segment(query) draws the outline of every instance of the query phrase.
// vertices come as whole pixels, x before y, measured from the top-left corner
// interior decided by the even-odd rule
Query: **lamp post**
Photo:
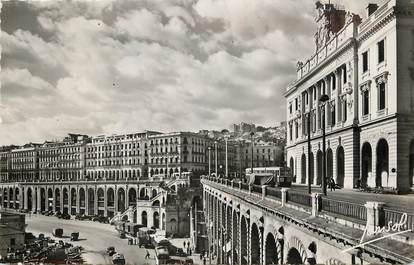
[[[252,132],[250,133],[251,139],[251,144],[252,142],[251,149],[251,153],[252,151],[251,158],[251,174],[253,174],[253,163],[254,149],[253,151],[254,147],[254,140],[253,135],[254,137],[254,132]]]
[[[323,108],[322,113],[323,114],[322,123],[323,151],[323,158],[322,177],[322,190],[324,195],[326,196],[327,194],[327,189],[326,170],[326,144],[325,125],[325,105],[328,100],[329,100],[329,96],[325,94],[323,94],[320,98],[319,100]]]
[[[217,152],[218,154],[217,147],[217,141],[214,142],[215,150],[215,169],[216,179],[218,176],[218,157]]]
[[[208,150],[208,174],[210,178],[211,172],[211,148],[209,145]]]
[[[225,141],[225,176],[227,180],[228,177],[228,140],[226,136]]]
[[[310,128],[311,122],[311,111],[309,111],[309,112],[307,115],[307,134],[308,152],[308,193],[311,194],[311,157],[310,158],[311,150],[311,137],[310,132],[311,132]]]

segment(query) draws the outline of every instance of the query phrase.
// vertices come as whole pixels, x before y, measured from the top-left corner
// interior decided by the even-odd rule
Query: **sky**
[[[68,133],[78,133],[91,135],[131,133],[152,130],[167,132],[228,128],[233,123],[244,121],[266,126],[274,126],[285,119],[285,101],[283,93],[289,83],[296,79],[296,62],[310,57],[315,50],[313,37],[316,30],[314,0],[138,0],[98,1],[21,1],[3,2],[1,12],[1,36],[0,145],[16,144],[61,139]],[[364,15],[368,0],[336,0],[352,12]]]

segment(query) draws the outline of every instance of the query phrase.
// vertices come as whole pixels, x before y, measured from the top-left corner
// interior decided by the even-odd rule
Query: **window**
[[[379,91],[379,110],[381,110],[385,109],[385,82],[381,82],[383,83],[380,83],[378,87]]]
[[[289,106],[289,113],[292,114],[292,103],[290,103]]]
[[[299,123],[295,122],[295,134],[296,140],[298,137],[298,124]]]
[[[298,100],[299,99],[295,98],[295,110],[298,110]]]
[[[292,124],[289,124],[289,131],[290,137],[290,141],[292,141],[292,137],[293,133],[292,132],[293,128]]]
[[[385,61],[385,44],[384,40],[381,40],[381,41],[377,43],[378,53],[378,63],[381,63]]]
[[[332,86],[332,90],[335,90],[336,88],[336,76],[334,75],[332,75],[331,80],[332,84],[331,82]]]
[[[336,105],[332,105],[331,110],[331,126],[334,126],[336,122]]]
[[[342,108],[343,120],[341,121],[345,122],[347,119],[347,103],[346,99],[344,99],[342,104]]]
[[[368,70],[368,51],[367,51],[363,53],[362,56],[362,67],[363,73],[367,72]]]
[[[363,93],[363,115],[368,115],[369,113],[369,91],[367,90],[366,89]]]

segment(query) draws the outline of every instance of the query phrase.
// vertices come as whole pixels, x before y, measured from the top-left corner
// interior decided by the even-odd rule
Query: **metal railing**
[[[249,190],[249,188],[247,183],[241,183],[241,189],[244,190]]]
[[[367,217],[366,207],[363,205],[358,204],[349,202],[335,200],[329,199],[325,197],[321,197],[321,210],[324,211],[354,218],[359,220],[366,221]]]
[[[282,198],[282,194],[281,190],[276,188],[270,187],[266,187],[266,196],[274,197],[280,199]]]
[[[287,202],[291,202],[299,204],[303,206],[307,206],[310,207],[312,206],[312,202],[311,197],[309,194],[306,194],[294,192],[289,191],[288,193],[287,191]]]
[[[384,208],[384,221],[385,219],[384,225],[387,227],[390,221],[390,225],[402,223],[404,225],[400,228],[406,230],[410,229],[414,232],[414,213],[411,213],[407,212],[407,217],[406,221],[404,216],[403,218],[404,212],[401,212],[388,209],[389,208]]]

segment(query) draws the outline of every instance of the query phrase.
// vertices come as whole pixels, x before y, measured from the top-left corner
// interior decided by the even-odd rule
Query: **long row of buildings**
[[[293,170],[297,183],[307,183],[320,184],[323,167],[323,128],[326,127],[326,170],[328,179],[333,177],[338,184],[347,188],[362,187],[380,187],[407,191],[413,187],[414,169],[414,23],[412,16],[414,9],[411,1],[389,0],[380,5],[370,4],[367,8],[367,18],[362,21],[359,17],[333,5],[317,3],[318,14],[317,19],[318,29],[315,35],[316,51],[307,61],[298,63],[297,78],[286,90],[285,95],[287,102],[287,163]],[[325,94],[324,103],[319,99]],[[308,136],[311,142],[308,146]]]
[[[29,143],[23,146],[12,146],[2,147],[0,151],[0,182],[74,181],[89,180],[118,180],[123,179],[128,180],[158,176],[171,176],[175,173],[191,172],[197,175],[204,174],[209,171],[224,175],[226,168],[226,145],[227,147],[227,155],[228,175],[234,177],[242,176],[245,168],[250,167],[253,159],[253,166],[270,166],[281,165],[283,160],[283,147],[272,144],[255,144],[252,149],[251,143],[246,143],[213,139],[201,134],[189,132],[163,133],[151,131],[146,131],[141,133],[105,136],[90,137],[86,135],[70,134],[61,141],[46,142],[42,144]]]

